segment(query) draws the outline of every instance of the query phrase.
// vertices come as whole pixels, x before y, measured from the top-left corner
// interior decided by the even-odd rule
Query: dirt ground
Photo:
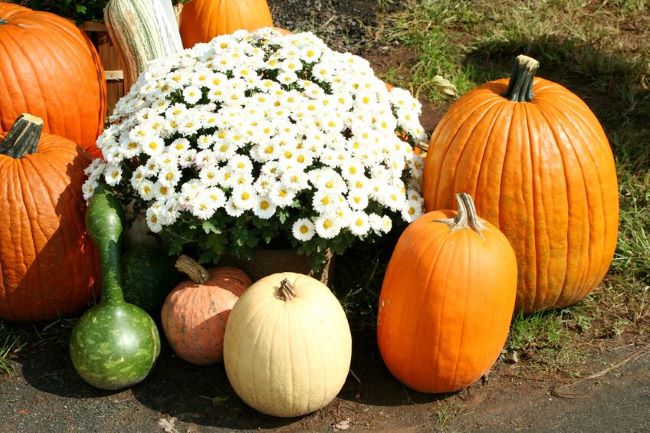
[[[68,357],[67,342],[71,328],[69,322],[62,321],[54,325],[25,325],[17,329],[24,343],[14,360],[14,373],[0,375],[0,433],[85,432],[155,432],[180,433],[250,431],[303,432],[364,431],[400,433],[435,432],[650,432],[650,336],[642,331],[589,341],[588,355],[576,369],[584,379],[571,379],[564,375],[552,374],[524,361],[517,362],[505,353],[487,379],[461,392],[442,396],[425,395],[409,390],[393,378],[383,365],[376,347],[373,330],[358,330],[354,336],[354,350],[351,373],[339,397],[327,407],[313,414],[297,419],[280,419],[263,416],[241,402],[229,385],[222,365],[199,367],[182,361],[165,345],[152,375],[142,383],[127,390],[112,393],[95,390],[77,376]],[[335,48],[350,50],[369,59],[378,70],[386,70],[407,62],[414,57],[407,49],[381,45],[375,36],[383,24],[377,2],[366,0],[314,0],[307,8],[302,0],[270,0],[277,25],[294,30],[313,30]],[[429,132],[433,129],[445,107],[424,101],[422,122]],[[383,8],[393,11],[400,7],[400,1],[383,1]]]
[[[155,432],[180,433],[250,431],[301,432],[365,431],[402,433],[451,432],[643,432],[650,430],[650,341],[639,341],[638,336],[625,334],[615,340],[605,340],[594,346],[592,355],[583,367],[585,371],[605,372],[601,377],[581,381],[555,377],[545,377],[530,366],[499,361],[487,380],[459,393],[443,396],[425,395],[409,390],[394,379],[382,364],[372,333],[356,335],[352,371],[339,397],[327,407],[313,414],[298,419],[280,419],[263,416],[241,402],[230,387],[222,365],[202,367],[191,365],[177,358],[166,345],[152,374],[145,382],[130,389],[114,393],[99,391],[86,384],[76,375],[67,353],[68,327],[52,330],[40,335],[26,326],[23,333],[28,339],[16,360],[14,374],[0,376],[0,433],[83,432]]]

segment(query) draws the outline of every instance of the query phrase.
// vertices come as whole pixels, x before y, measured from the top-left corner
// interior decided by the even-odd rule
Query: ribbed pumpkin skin
[[[237,30],[254,30],[264,27],[273,27],[273,22],[267,0],[193,0],[183,6],[180,17],[180,31],[184,48],[192,48],[196,43],[208,42],[217,36],[232,33]]]
[[[0,20],[5,20],[8,24],[0,24],[0,130],[8,131],[18,115],[26,111],[45,120],[43,131],[66,137],[96,156],[101,154],[95,147],[96,139],[102,131],[106,109],[106,87],[103,68],[97,53],[91,43],[82,31],[69,21],[51,13],[34,11],[11,3],[0,3]]]
[[[614,159],[605,133],[594,115],[582,100],[561,85],[536,77],[533,86],[534,99],[530,102],[512,102],[501,96],[506,92],[508,80],[493,81],[466,94],[450,108],[437,127],[432,137],[425,165],[423,189],[426,210],[451,207],[455,192],[465,191],[475,197],[477,210],[482,217],[496,225],[509,239],[518,257],[519,275],[517,309],[529,313],[549,308],[568,306],[582,299],[600,283],[609,268],[616,245],[618,222],[618,190]]]
[[[86,232],[84,219],[86,206],[81,193],[81,188],[85,178],[83,171],[90,161],[89,156],[81,151],[73,142],[57,136],[43,133],[37,152],[17,160],[0,154],[0,214],[3,220],[0,224],[0,319],[20,321],[50,320],[76,313],[88,305],[94,294],[98,272],[98,264],[94,248]],[[4,134],[0,134],[0,141],[4,138]]]
[[[149,61],[177,53],[183,49],[178,27],[172,7],[171,0],[112,0],[107,3],[104,13],[104,19],[111,38],[120,54],[124,68],[124,87],[127,92],[143,70]]]
[[[380,294],[377,328],[378,345],[384,362],[393,375],[404,384],[420,392],[437,393],[457,391],[470,385],[487,372],[497,359],[506,341],[515,302],[517,277],[516,258],[505,236],[489,223],[484,222],[483,239],[469,228],[451,232],[448,226],[435,220],[455,215],[453,211],[444,210],[427,213],[408,226],[401,236],[390,260]]]
[[[333,400],[344,384],[349,370],[352,344],[350,330],[344,311],[336,298],[327,287],[318,281],[305,275],[288,272],[270,275],[256,282],[241,297],[231,312],[224,340],[224,363],[229,381],[236,392],[245,403],[265,414],[282,417],[292,417],[310,413],[323,407]],[[285,277],[292,283],[297,296],[287,302],[278,297],[278,288]]]
[[[161,311],[161,322],[167,339],[175,353],[180,357],[189,362],[200,365],[205,365],[218,362],[223,359],[223,338],[230,312],[240,296],[252,283],[248,276],[238,269],[231,267],[220,267],[208,270],[211,277],[209,281],[203,284],[194,283],[190,281],[180,283],[167,297]]]

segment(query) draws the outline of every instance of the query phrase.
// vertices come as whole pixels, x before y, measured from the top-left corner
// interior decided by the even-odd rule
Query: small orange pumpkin
[[[223,357],[223,341],[226,324],[230,311],[239,297],[252,283],[249,277],[240,270],[233,267],[218,267],[207,270],[190,257],[183,255],[176,261],[176,268],[188,275],[191,280],[180,283],[167,297],[161,311],[161,322],[166,337],[175,353],[183,359],[194,364],[203,365],[219,362]]]
[[[217,36],[232,33],[237,30],[255,30],[259,28],[273,26],[271,13],[266,0],[193,0],[183,6],[180,17],[180,31],[184,48],[192,48],[196,43],[208,42]]]
[[[378,344],[384,362],[393,375],[406,385],[420,392],[442,393],[456,391],[467,387],[487,372],[496,360],[504,346],[514,308],[517,282],[517,264],[515,254],[505,235],[490,223],[477,217],[472,198],[466,194],[457,194],[458,212],[446,210],[427,213],[407,227],[399,239],[388,266],[380,295],[377,329]]]

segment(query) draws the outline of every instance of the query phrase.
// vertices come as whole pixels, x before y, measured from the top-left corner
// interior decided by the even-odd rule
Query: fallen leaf
[[[350,429],[351,425],[350,424],[350,419],[345,419],[333,425],[334,430],[346,430]]]
[[[165,418],[162,418],[158,420],[158,425],[162,428],[165,433],[179,433],[179,432],[175,427],[176,418],[172,416],[169,420]]]

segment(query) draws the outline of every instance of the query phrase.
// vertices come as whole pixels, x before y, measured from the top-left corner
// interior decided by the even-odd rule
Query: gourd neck
[[[504,97],[513,102],[531,102],[534,97],[532,90],[535,74],[539,67],[539,62],[533,58],[523,55],[519,55],[516,59],[510,76],[508,88]]]
[[[125,303],[124,299],[121,278],[120,252],[120,248],[111,241],[100,255],[100,260],[102,271],[102,287],[101,304],[107,304]]]
[[[186,255],[180,255],[175,264],[176,269],[186,274],[191,280],[193,282],[197,284],[204,284],[208,282],[210,278],[209,272],[201,265],[197,261]]]
[[[26,155],[36,152],[43,127],[43,120],[35,116],[28,114],[21,114],[14,123],[2,142],[0,142],[0,154],[17,159],[21,158]]]
[[[295,286],[294,288],[293,284],[286,278],[281,281],[280,286],[278,290],[278,295],[283,301],[287,302],[291,300],[296,297]]]
[[[455,196],[457,203],[458,210],[454,218],[436,220],[435,222],[443,223],[449,226],[452,232],[458,230],[471,229],[483,238],[482,232],[485,228],[478,217],[475,205],[470,195],[466,193],[457,193]]]
[[[98,186],[88,207],[86,220],[87,230],[97,249],[100,262],[102,287],[101,304],[125,303],[121,282],[121,268],[120,264],[121,244],[121,237],[123,230],[123,218],[119,201],[107,190],[104,184]]]

